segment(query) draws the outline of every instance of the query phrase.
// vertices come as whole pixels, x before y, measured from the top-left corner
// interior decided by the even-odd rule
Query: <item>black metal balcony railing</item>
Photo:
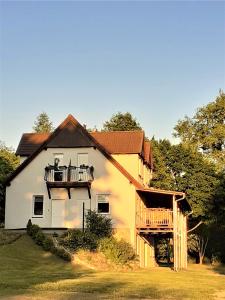
[[[88,182],[93,181],[94,177],[93,178],[93,173],[94,169],[93,166],[88,167],[90,166],[81,165],[80,167],[72,166],[54,166],[50,165],[45,168],[45,174],[44,178],[46,182]]]

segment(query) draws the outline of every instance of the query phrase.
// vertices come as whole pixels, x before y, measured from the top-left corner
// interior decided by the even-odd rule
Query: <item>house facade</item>
[[[153,169],[151,143],[145,140],[144,131],[124,132],[88,132],[73,116],[69,115],[52,134],[42,134],[32,133],[23,135],[16,153],[20,156],[21,164],[7,180],[6,189],[5,226],[8,229],[24,229],[29,219],[42,228],[53,229],[81,228],[85,226],[85,212],[90,209],[112,218],[115,235],[128,241],[132,244],[140,258],[140,266],[155,266],[154,242],[157,234],[172,237],[174,246],[174,268],[185,268],[187,263],[186,250],[186,220],[190,207],[183,193],[172,191],[157,190],[149,187],[152,176]]]

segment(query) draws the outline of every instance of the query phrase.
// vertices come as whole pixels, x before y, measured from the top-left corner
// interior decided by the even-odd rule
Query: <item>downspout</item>
[[[185,199],[185,193],[182,194],[184,195],[180,198],[176,200],[177,202],[181,201]]]

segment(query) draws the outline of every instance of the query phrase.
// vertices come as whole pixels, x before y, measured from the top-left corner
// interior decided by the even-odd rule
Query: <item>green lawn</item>
[[[81,299],[225,299],[225,268],[212,269],[206,266],[199,267],[194,265],[190,266],[188,271],[184,271],[176,273],[167,268],[159,268],[146,270],[127,272],[102,272],[90,270],[77,265],[73,266],[50,254],[41,250],[28,236],[24,235],[12,244],[0,246],[0,299],[24,300],[29,299],[52,299],[56,300]]]

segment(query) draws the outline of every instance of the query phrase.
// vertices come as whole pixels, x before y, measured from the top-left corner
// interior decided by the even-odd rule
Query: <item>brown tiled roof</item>
[[[153,168],[153,161],[152,150],[150,141],[146,141],[145,139],[144,144],[144,161],[149,165],[152,170]]]
[[[144,159],[147,164],[152,168],[151,149],[150,142],[144,140],[144,131],[114,131],[112,132],[92,132],[90,133],[93,138],[111,154],[140,154]],[[22,156],[30,156],[34,151],[38,149],[43,142],[47,140],[50,134],[44,133],[26,133],[22,135],[19,145],[17,149],[16,154]],[[71,130],[66,130],[52,142],[48,143],[48,147],[60,147],[60,145],[64,145],[64,147],[83,147],[85,146],[81,133],[77,137],[78,131],[71,127]]]
[[[144,132],[142,131],[112,131],[110,132],[91,132],[91,135],[104,147],[112,154],[141,154],[143,150]]]
[[[37,150],[40,145],[45,141],[46,141],[50,134],[48,133],[24,133],[21,138],[20,142],[16,151],[16,154],[22,156],[29,156],[36,150]]]

